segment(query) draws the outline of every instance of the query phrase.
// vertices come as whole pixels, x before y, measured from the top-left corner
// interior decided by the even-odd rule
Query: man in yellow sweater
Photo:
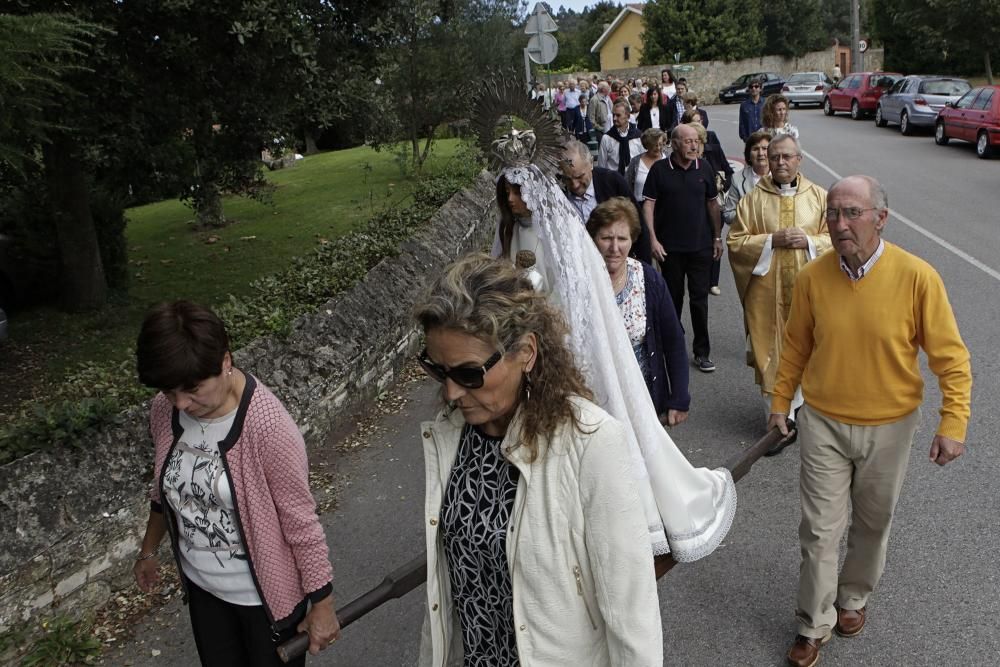
[[[941,278],[928,263],[880,239],[888,214],[886,193],[874,178],[856,175],[838,181],[829,191],[825,216],[835,250],[806,265],[796,279],[768,425],[787,433],[785,422],[795,388],[801,384],[805,402],[799,413],[801,523],[799,533],[802,556],[797,604],[798,634],[788,654],[789,665],[810,667],[818,662],[820,646],[830,638],[832,629],[845,638],[863,631],[867,601],[882,574],[893,511],[903,482],[913,438],[919,423],[924,389],[917,354],[923,348],[931,371],[937,376],[942,396],[941,418],[930,448],[930,460],[942,466],[962,455],[969,416],[972,381],[969,352],[963,343]],[[848,520],[848,500],[852,510],[846,558],[838,577],[838,546]]]

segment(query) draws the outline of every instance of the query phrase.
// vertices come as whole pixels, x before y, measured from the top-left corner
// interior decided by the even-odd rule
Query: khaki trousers
[[[799,623],[799,634],[808,637],[825,637],[833,628],[838,617],[833,603],[844,609],[859,609],[865,606],[883,572],[892,517],[904,479],[913,438],[920,420],[920,411],[916,410],[897,422],[876,426],[851,425],[832,420],[804,405],[799,412],[798,425],[801,461],[800,480],[801,520],[799,530],[801,561],[796,615]],[[852,508],[846,558],[838,579],[837,571],[839,544],[848,520],[848,500]]]

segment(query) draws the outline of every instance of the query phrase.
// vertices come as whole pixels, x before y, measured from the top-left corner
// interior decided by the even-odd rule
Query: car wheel
[[[914,130],[912,126],[909,122],[908,114],[905,110],[901,112],[900,121],[900,130],[902,134],[908,136],[913,134]]]
[[[858,104],[857,100],[853,100],[851,106],[850,115],[853,120],[861,120],[863,115]]]
[[[944,122],[940,120],[936,123],[935,130],[935,134],[934,136],[936,144],[942,146],[947,145],[949,141],[949,137],[946,135]]]
[[[977,136],[976,149],[977,156],[982,159],[987,159],[991,157],[993,153],[992,147],[990,146],[987,132],[985,130],[981,130]]]
[[[874,121],[877,127],[886,127],[888,123],[883,114],[882,108],[880,104],[876,108]]]
[[[792,108],[798,109],[800,106],[801,105],[797,102],[793,102],[792,106],[794,107]]]
[[[823,111],[826,116],[833,116],[835,113],[830,100],[828,97],[823,100]]]

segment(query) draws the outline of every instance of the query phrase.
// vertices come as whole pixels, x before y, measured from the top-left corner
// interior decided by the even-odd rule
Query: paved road
[[[893,216],[885,237],[931,262],[944,278],[966,342],[972,351],[975,381],[968,453],[942,470],[926,460],[940,398],[932,376],[928,376],[927,400],[896,518],[885,576],[871,601],[868,627],[858,639],[834,639],[823,651],[823,664],[910,665],[1000,665],[1000,591],[997,481],[1000,471],[997,448],[1000,363],[993,339],[1000,333],[1000,160],[981,162],[968,145],[936,146],[930,136],[902,137],[897,130],[875,128],[873,123],[823,117],[820,111],[796,110],[790,119],[799,127],[807,157],[801,169],[816,182],[828,187],[836,174],[869,173],[887,185]],[[660,582],[667,665],[780,665],[794,631],[793,613],[798,566],[797,459],[794,448],[779,458],[762,460],[740,484],[737,522],[724,544],[711,558],[676,568]],[[422,549],[422,468],[417,422],[433,412],[432,386],[420,381],[406,389],[411,399],[404,413],[384,419],[385,433],[360,451],[342,457],[340,468],[352,482],[336,511],[325,517],[334,565],[338,600],[350,599]],[[730,273],[723,271],[722,296],[712,298],[711,324],[716,374],[692,374],[693,407],[690,420],[673,434],[695,465],[715,465],[762,434],[764,409],[755,393],[751,371],[744,366],[741,316]],[[347,628],[341,641],[310,665],[409,665],[415,662],[423,604],[422,589]],[[183,612],[174,605],[139,629],[146,644],[132,643],[106,661],[110,664],[188,665],[196,663]],[[743,154],[736,130],[737,108],[710,107],[711,124],[731,156]],[[163,653],[151,659],[151,647]]]

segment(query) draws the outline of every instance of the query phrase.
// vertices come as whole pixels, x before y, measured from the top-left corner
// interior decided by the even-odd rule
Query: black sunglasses
[[[439,382],[444,383],[446,379],[450,379],[458,385],[468,389],[477,389],[483,386],[486,373],[499,362],[503,355],[500,351],[495,352],[481,367],[460,367],[448,369],[430,360],[427,356],[426,347],[418,357],[418,361],[425,372],[432,378]]]

